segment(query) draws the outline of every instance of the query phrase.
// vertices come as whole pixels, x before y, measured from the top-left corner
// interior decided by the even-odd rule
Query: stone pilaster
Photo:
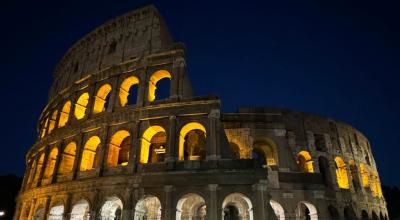
[[[209,195],[209,204],[207,204],[207,209],[206,220],[220,220],[222,216],[219,214],[218,209],[218,200],[217,196],[218,184],[210,184],[208,185]]]

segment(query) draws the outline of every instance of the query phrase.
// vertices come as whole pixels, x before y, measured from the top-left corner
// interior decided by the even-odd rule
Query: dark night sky
[[[1,83],[2,105],[1,109],[2,123],[0,130],[2,157],[0,161],[0,174],[11,173],[22,175],[24,171],[24,157],[27,150],[35,141],[37,119],[47,100],[47,95],[52,79],[52,72],[56,64],[71,45],[86,33],[110,19],[148,3],[154,3],[165,18],[170,30],[176,41],[184,42],[188,49],[188,64],[189,72],[196,95],[216,94],[221,97],[224,111],[233,111],[240,106],[273,106],[295,109],[331,117],[347,122],[357,128],[367,136],[371,143],[383,183],[400,185],[399,158],[400,152],[399,117],[400,29],[400,4],[393,1],[356,2],[352,1],[268,1],[127,1],[120,0],[98,1],[83,0],[77,1],[37,1],[5,0],[0,3]]]

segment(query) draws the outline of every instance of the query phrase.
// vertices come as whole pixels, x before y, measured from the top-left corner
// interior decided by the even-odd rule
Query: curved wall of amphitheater
[[[364,135],[347,124],[330,119],[294,111],[270,108],[242,108],[234,113],[220,113],[220,99],[213,97],[196,97],[192,95],[191,85],[186,71],[185,50],[182,44],[173,42],[161,17],[153,6],[147,6],[117,18],[101,26],[77,42],[66,54],[56,68],[48,103],[41,114],[38,124],[38,139],[26,155],[26,171],[21,191],[17,199],[17,210],[13,219],[187,219],[244,219],[387,219],[386,205],[381,190],[379,177],[369,142]],[[169,91],[168,95],[160,93],[162,89]]]

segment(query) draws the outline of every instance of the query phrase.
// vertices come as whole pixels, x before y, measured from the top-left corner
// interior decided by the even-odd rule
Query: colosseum
[[[26,171],[20,193],[16,200],[17,204],[14,219],[57,220],[131,219],[138,220],[193,220],[334,219],[388,219],[386,204],[382,194],[379,177],[369,141],[362,133],[349,125],[332,119],[295,111],[275,108],[241,108],[234,112],[221,112],[221,101],[215,96],[200,97],[192,95],[192,87],[187,73],[184,44],[174,42],[168,31],[164,21],[155,7],[151,5],[133,11],[108,22],[83,37],[68,50],[55,69],[53,83],[49,93],[49,99],[40,116],[37,128],[38,138],[26,155]],[[168,92],[163,96],[162,89]]]

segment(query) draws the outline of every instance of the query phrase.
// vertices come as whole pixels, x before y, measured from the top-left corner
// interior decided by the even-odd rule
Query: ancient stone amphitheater
[[[326,219],[388,219],[385,201],[382,195],[379,177],[369,142],[363,134],[349,125],[331,119],[294,111],[270,108],[243,108],[233,113],[220,113],[220,99],[213,97],[196,97],[192,95],[191,84],[186,70],[185,49],[182,45],[173,41],[162,18],[154,6],[147,6],[124,15],[108,22],[88,34],[71,47],[56,67],[48,102],[39,119],[37,140],[26,155],[26,172],[22,188],[17,200],[17,208],[13,219],[70,219],[199,220]],[[165,87],[168,94],[163,96]]]

